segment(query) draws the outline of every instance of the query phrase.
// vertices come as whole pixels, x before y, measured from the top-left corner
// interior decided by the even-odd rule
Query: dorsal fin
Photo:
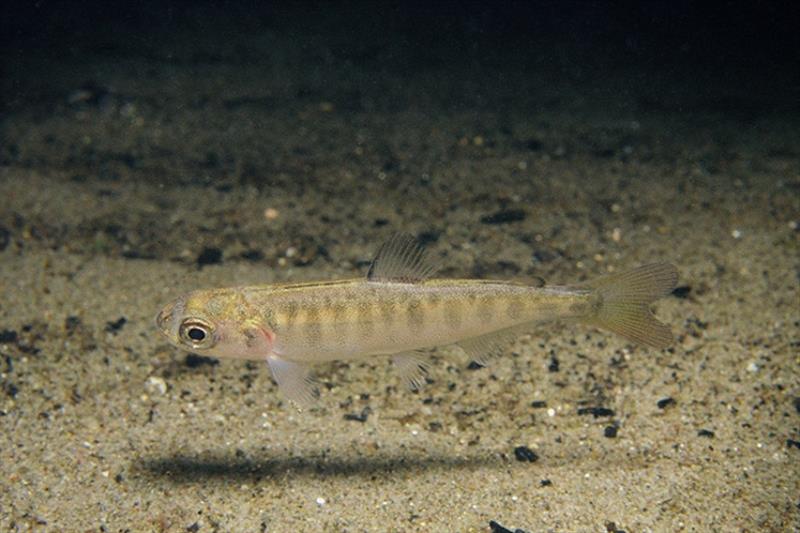
[[[429,261],[423,248],[414,237],[403,233],[396,233],[380,247],[372,262],[367,275],[367,281],[406,283],[413,283],[422,281],[432,276],[436,271],[438,267]]]

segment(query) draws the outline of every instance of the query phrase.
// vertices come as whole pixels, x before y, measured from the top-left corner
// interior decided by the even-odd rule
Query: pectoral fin
[[[301,363],[281,359],[275,356],[268,356],[267,361],[273,376],[282,394],[288,399],[302,407],[310,407],[320,395],[315,381],[312,377],[308,365]]]
[[[392,362],[397,368],[407,385],[412,390],[419,390],[426,382],[426,377],[429,372],[429,365],[421,352],[404,352],[392,356]]]

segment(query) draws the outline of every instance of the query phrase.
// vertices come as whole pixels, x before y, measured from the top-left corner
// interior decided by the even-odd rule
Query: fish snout
[[[179,300],[175,300],[166,305],[155,317],[155,323],[158,329],[165,335],[169,337],[171,336],[171,331],[174,325],[175,311]]]

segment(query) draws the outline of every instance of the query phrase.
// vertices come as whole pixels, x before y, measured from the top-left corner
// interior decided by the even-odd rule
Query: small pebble
[[[738,229],[734,229],[731,233],[732,237],[735,239],[740,239],[742,236],[742,232]]]
[[[578,415],[582,415],[591,414],[594,418],[610,416],[614,416],[615,412],[609,408],[601,407],[588,407],[584,408],[579,408],[577,412]]]
[[[66,317],[64,323],[64,328],[67,333],[71,333],[75,331],[81,323],[81,319],[77,316],[72,315]]]
[[[550,486],[552,485],[552,481],[549,479],[544,479],[540,480],[540,486],[545,487]]]
[[[526,212],[518,209],[511,209],[507,210],[503,210],[481,217],[480,222],[484,224],[495,225],[500,224],[504,224],[521,221],[526,218]]]
[[[11,241],[11,235],[9,231],[4,227],[0,226],[0,251],[4,251]]]
[[[362,409],[360,413],[348,413],[343,416],[344,420],[355,421],[363,423],[367,421],[368,417],[371,412],[370,406],[367,406]]]
[[[679,286],[672,290],[672,296],[679,298],[684,299],[688,297],[691,291],[691,286]]]
[[[18,335],[16,331],[12,330],[5,329],[5,330],[0,331],[0,343],[12,343],[17,341]]]
[[[204,266],[222,263],[223,257],[223,253],[219,248],[209,247],[205,247],[200,253],[196,259],[197,265],[201,268]]]
[[[800,441],[795,440],[791,439],[787,439],[786,443],[788,448],[789,447],[796,447],[794,448],[800,449]]]
[[[604,428],[604,437],[609,438],[615,438],[617,435],[618,431],[618,427],[615,425],[611,425]]]
[[[277,209],[273,208],[269,207],[271,208],[266,208],[264,212],[264,216],[266,220],[273,220],[277,219],[280,215],[279,211]]]
[[[519,446],[514,449],[514,453],[515,457],[518,461],[525,462],[536,462],[540,457],[532,450],[525,446]]]
[[[167,383],[163,378],[155,376],[151,376],[146,380],[145,385],[145,390],[150,394],[157,394],[162,395],[166,393],[167,389]]]
[[[127,319],[125,317],[121,317],[115,321],[111,322],[107,322],[105,330],[108,332],[115,333],[122,329],[125,324],[127,323]]]
[[[219,364],[219,362],[216,358],[201,356],[196,354],[191,353],[187,354],[184,363],[190,368],[194,368],[199,367],[205,365],[214,366]]]
[[[514,533],[513,531],[503,526],[497,522],[492,520],[488,523],[492,533]]]
[[[244,251],[239,256],[246,260],[255,262],[260,261],[264,259],[264,255],[261,251],[253,249]]]
[[[531,402],[530,406],[533,408],[543,408],[547,407],[547,405],[546,401],[540,401],[535,401]]]
[[[716,435],[715,434],[712,430],[702,429],[698,431],[697,435],[700,437],[712,438]]]
[[[659,400],[658,399],[657,406],[660,409],[664,409],[668,407],[676,404],[676,402],[672,397],[667,397]]]
[[[490,520],[489,525],[490,529],[492,533],[527,533],[523,530],[518,528],[513,530],[507,528],[494,520]]]
[[[321,507],[327,504],[325,498],[321,497],[317,497],[316,500],[316,504]]]

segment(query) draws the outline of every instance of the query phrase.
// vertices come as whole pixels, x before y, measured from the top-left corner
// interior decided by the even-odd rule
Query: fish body
[[[485,364],[489,357],[501,353],[506,342],[534,324],[559,319],[575,319],[610,329],[640,343],[664,348],[672,339],[668,328],[653,318],[648,303],[674,289],[678,276],[674,267],[663,262],[577,286],[543,286],[504,281],[431,279],[435,268],[412,238],[398,234],[378,251],[367,278],[326,282],[240,287],[194,291],[175,300],[164,308],[156,319],[158,327],[174,344],[202,355],[266,360],[284,394],[301,404],[309,403],[315,395],[308,368],[318,362],[394,354],[393,360],[412,386],[421,385],[426,369],[420,350],[447,344],[459,344],[473,359]]]

